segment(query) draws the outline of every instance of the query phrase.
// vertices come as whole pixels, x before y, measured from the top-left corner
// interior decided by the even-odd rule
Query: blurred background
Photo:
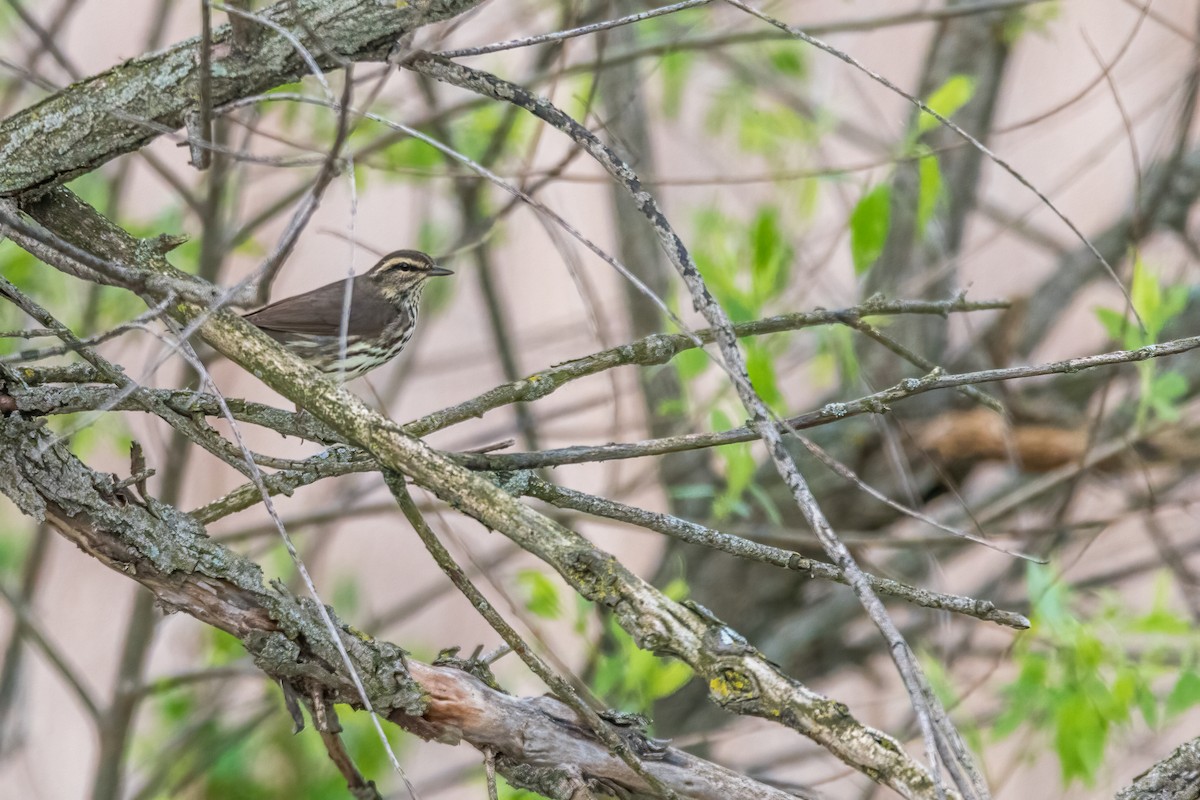
[[[965,128],[1038,189],[1106,256],[1113,276],[1031,188],[864,73],[720,2],[596,34],[464,59],[548,96],[623,153],[658,198],[734,321],[886,298],[1011,300],[1008,310],[870,318],[876,334],[834,325],[743,340],[756,387],[785,416],[859,397],[927,372],[879,342],[897,342],[951,373],[1035,364],[1198,334],[1195,204],[1200,187],[1195,111],[1200,3],[1069,0],[1058,2],[763,2],[762,9],[826,40]],[[960,541],[871,497],[797,445],[797,458],[834,526],[871,572],[1021,610],[1035,622],[1024,635],[971,619],[888,603],[985,768],[996,797],[1107,797],[1194,733],[1200,699],[1195,461],[1199,359],[1190,356],[984,386],[1006,417],[946,390],[808,432],[818,444],[889,498],[993,542],[1000,550]],[[230,637],[154,607],[147,594],[0,501],[0,782],[13,797],[344,797],[346,789],[311,728],[294,737],[280,698]],[[543,215],[431,147],[376,121],[357,119],[344,151],[354,166],[336,179],[268,293],[275,300],[364,270],[393,248],[424,248],[457,273],[427,289],[421,326],[403,356],[350,388],[401,423],[552,365],[677,326],[651,299]],[[834,799],[888,794],[790,730],[718,710],[683,665],[648,655],[534,558],[428,497],[417,496],[446,545],[529,640],[613,707],[650,714],[656,735],[754,776]],[[132,233],[189,235],[171,262],[227,286],[251,274],[278,241],[335,135],[336,112],[291,98],[326,94],[313,77],[217,116],[219,151],[203,173],[171,136],[75,180],[71,188]],[[848,590],[574,512],[554,513],[670,594],[702,602],[798,679],[922,752],[908,701],[878,636]],[[623,262],[689,327],[701,324],[649,228],[592,160],[528,115],[381,64],[356,64],[354,104],[440,140],[520,187]],[[500,640],[444,578],[400,515],[377,473],[323,480],[277,502],[325,599],[351,624],[429,660],[446,647],[494,652]],[[658,368],[625,367],[571,383],[544,401],[499,410],[429,437],[435,447],[458,451],[512,439],[516,452],[724,430],[743,424],[745,413],[713,360],[695,352]],[[757,444],[545,469],[552,482],[818,556],[822,552]],[[10,115],[62,85],[199,33],[197,2],[51,0],[0,9],[0,114]],[[191,511],[243,484],[232,468],[181,442],[160,421],[132,412],[60,416],[51,421],[92,467],[126,473],[131,440],[144,446],[155,496]],[[627,0],[497,1],[418,34],[414,47],[443,51],[568,28],[649,8]],[[145,311],[134,296],[69,279],[8,242],[0,244],[0,271],[84,336],[107,330]],[[473,749],[426,743],[393,728],[391,740],[422,799],[484,797],[481,761]],[[153,335],[134,329],[100,346],[134,380],[157,387],[195,387],[195,374]],[[295,573],[261,505],[212,522],[208,530],[294,586]],[[344,714],[349,748],[390,797],[403,793],[362,715]],[[214,355],[210,368],[224,394],[290,407],[252,376]],[[322,447],[246,426],[250,448],[286,459],[317,454]],[[493,665],[503,687],[519,695],[546,691],[511,655]],[[2,306],[0,329],[33,327],[13,306]],[[6,338],[0,352],[15,359],[28,341]]]

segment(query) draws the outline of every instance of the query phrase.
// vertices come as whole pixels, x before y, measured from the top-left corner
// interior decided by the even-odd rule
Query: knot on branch
[[[617,575],[619,565],[615,558],[610,555],[589,548],[573,551],[564,557],[565,576],[585,598],[612,608],[616,606],[623,598],[620,588],[622,584]]]
[[[642,341],[629,346],[632,352],[626,356],[627,360],[644,365],[658,365],[668,363],[679,351],[679,337],[665,334],[654,334],[645,337]]]
[[[651,720],[646,715],[609,709],[599,712],[599,716],[609,724],[630,750],[643,760],[660,761],[664,759],[669,749],[670,740],[658,739],[648,735]]]
[[[511,496],[520,498],[529,494],[530,483],[535,477],[532,470],[518,470],[516,471],[499,471],[488,473],[488,475],[496,486]]]
[[[458,658],[461,647],[455,646],[441,650],[432,662],[433,666],[446,666],[466,672],[482,681],[493,690],[508,694],[500,685],[491,670],[488,662],[477,657],[465,658]]]
[[[760,684],[754,675],[729,664],[729,666],[718,666],[709,679],[709,690],[714,702],[723,707],[727,707],[756,702],[762,695]]]

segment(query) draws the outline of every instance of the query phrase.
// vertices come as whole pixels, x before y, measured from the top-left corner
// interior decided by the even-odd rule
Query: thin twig
[[[832,565],[807,558],[796,552],[756,542],[668,514],[653,512],[558,486],[531,475],[523,486],[527,494],[560,508],[574,510],[642,527],[694,544],[722,551],[735,556],[806,574],[811,577],[847,584],[844,572]],[[898,598],[922,607],[946,610],[1021,630],[1029,628],[1029,622],[1022,614],[997,609],[993,603],[955,595],[933,592],[889,579],[868,575],[873,587],[882,594]]]
[[[714,0],[683,0],[674,4],[623,17],[536,36],[514,39],[483,46],[438,52],[437,55],[447,58],[456,58],[477,56],[500,51],[565,40],[571,38],[595,33],[692,8],[709,4]]]
[[[935,372],[920,378],[908,378],[892,387],[851,401],[829,403],[819,409],[785,419],[778,427],[782,430],[802,430],[869,413],[888,413],[890,404],[924,392],[976,384],[1020,379],[1053,374],[1069,374],[1099,367],[1126,364],[1174,355],[1200,348],[1200,336],[1192,336],[1131,350],[1122,350],[1037,365],[986,370],[948,375]],[[529,453],[514,453],[473,455],[457,454],[455,460],[471,469],[506,471],[656,455],[685,450],[751,441],[761,437],[751,425],[725,431],[712,433],[695,433],[631,443],[574,446]]]

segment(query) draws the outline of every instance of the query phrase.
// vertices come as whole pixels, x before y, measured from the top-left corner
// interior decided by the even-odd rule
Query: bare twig
[[[695,544],[720,550],[736,556],[799,572],[817,578],[844,584],[848,582],[843,572],[832,565],[806,558],[796,552],[762,544],[670,515],[649,511],[551,484],[530,474],[526,483],[518,482],[527,494],[561,508],[570,509],[635,525]],[[892,580],[867,575],[877,592],[924,607],[946,610],[1018,629],[1026,629],[1030,624],[1023,615],[998,609],[989,601],[928,591]]]

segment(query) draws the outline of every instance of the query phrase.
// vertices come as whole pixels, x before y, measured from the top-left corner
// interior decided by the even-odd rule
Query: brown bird
[[[385,256],[367,272],[352,279],[351,298],[343,348],[342,332],[345,280],[340,280],[305,293],[278,301],[243,317],[317,369],[346,381],[359,377],[388,362],[401,352],[413,334],[418,314],[419,300],[427,278],[454,274],[449,270],[438,266],[430,256],[416,250],[399,250]]]

